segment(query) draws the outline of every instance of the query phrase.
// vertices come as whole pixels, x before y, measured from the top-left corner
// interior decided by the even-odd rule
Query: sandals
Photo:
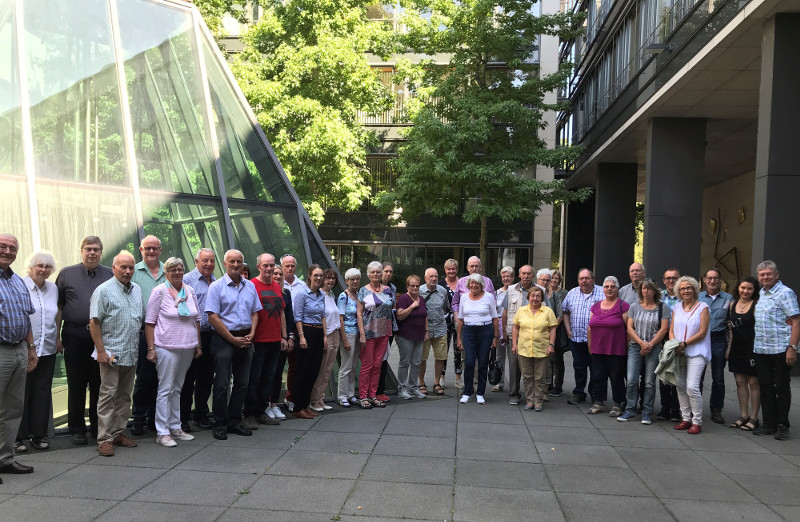
[[[369,398],[365,398],[358,400],[358,404],[361,408],[365,409],[369,409],[373,408]]]
[[[418,386],[419,391],[427,395],[428,391],[427,388],[428,387],[424,384]]]
[[[442,395],[444,394],[443,387],[439,384],[435,384],[433,388],[435,394],[438,395]]]
[[[744,425],[749,422],[750,419],[747,417],[742,417],[740,416],[736,421],[732,422],[729,426],[729,428],[735,428],[742,429],[743,425]]]
[[[585,412],[588,414],[597,414],[603,412],[603,405],[601,404],[594,404]]]
[[[373,398],[369,400],[372,407],[377,407],[381,408],[385,407],[385,402],[376,398]]]
[[[746,423],[741,426],[740,429],[744,431],[752,431],[759,427],[761,425],[760,424],[757,418],[753,419],[754,418],[749,418]]]

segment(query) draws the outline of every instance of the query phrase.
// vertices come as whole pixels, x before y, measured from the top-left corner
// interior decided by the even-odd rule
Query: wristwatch
[[[790,349],[790,348],[795,350],[795,352],[798,352],[798,345],[796,345],[788,344],[786,348],[788,349],[786,350]]]

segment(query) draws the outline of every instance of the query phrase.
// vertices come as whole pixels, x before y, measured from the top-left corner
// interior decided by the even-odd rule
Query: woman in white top
[[[460,296],[459,314],[457,326],[457,348],[464,352],[464,391],[459,402],[466,403],[473,392],[473,383],[476,357],[478,364],[478,385],[476,396],[478,404],[485,404],[484,394],[486,386],[490,348],[497,346],[499,335],[499,323],[495,299],[493,295],[484,291],[484,280],[480,274],[475,273],[469,276],[467,282],[469,293]]]
[[[685,365],[679,365],[678,383],[676,387],[682,415],[682,422],[673,427],[677,430],[687,430],[691,434],[699,434],[701,430],[703,405],[700,384],[705,366],[711,358],[710,333],[709,327],[710,319],[708,305],[698,299],[700,285],[694,278],[683,276],[676,281],[675,286],[681,301],[674,305],[669,334],[669,338],[681,341],[677,350],[678,356],[685,356]]]
[[[337,273],[331,268],[324,270],[322,290],[325,296],[325,317],[327,345],[323,350],[323,355],[319,373],[312,389],[309,407],[316,412],[333,409],[324,403],[325,390],[330,380],[332,370],[339,348],[344,342],[348,342],[344,326],[341,320],[338,307],[332,291],[337,282]]]
[[[28,275],[23,278],[35,311],[30,317],[34,341],[39,362],[35,369],[27,374],[26,381],[23,414],[14,447],[16,453],[22,453],[28,450],[23,441],[30,438],[30,445],[39,450],[49,449],[49,444],[45,438],[51,415],[51,391],[56,357],[56,353],[63,350],[57,341],[56,316],[58,312],[58,291],[54,283],[47,281],[56,266],[52,254],[46,251],[37,251],[29,258],[27,264]]]

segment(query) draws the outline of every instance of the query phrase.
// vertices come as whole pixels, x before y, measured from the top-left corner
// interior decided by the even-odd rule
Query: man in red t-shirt
[[[252,280],[263,308],[258,314],[258,322],[253,341],[254,349],[247,394],[244,406],[245,426],[250,429],[258,429],[258,424],[279,424],[279,420],[268,417],[265,413],[268,403],[268,398],[275,374],[280,352],[288,349],[286,322],[284,312],[283,289],[271,279],[276,260],[272,254],[264,253],[257,257],[256,266],[260,274]]]

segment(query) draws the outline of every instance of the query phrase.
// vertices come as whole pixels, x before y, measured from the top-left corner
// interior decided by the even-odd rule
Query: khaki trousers
[[[97,438],[98,446],[104,442],[111,442],[126,429],[127,423],[131,413],[132,393],[136,370],[136,366],[110,366],[100,365],[101,382],[97,407],[98,421],[98,434]]]
[[[522,377],[525,390],[527,404],[542,405],[547,391],[546,370],[549,365],[549,358],[545,357],[537,358],[518,355],[518,363]]]

